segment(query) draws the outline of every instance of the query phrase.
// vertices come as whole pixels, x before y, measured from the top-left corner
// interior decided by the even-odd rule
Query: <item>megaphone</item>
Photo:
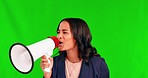
[[[46,39],[40,41],[36,43],[32,44],[28,46],[25,46],[25,45],[21,43],[17,43],[13,44],[10,48],[9,53],[10,60],[15,69],[21,73],[26,74],[32,71],[34,64],[35,61],[39,58],[44,55],[46,55],[47,58],[51,56],[53,53],[54,48],[58,47],[59,43],[59,39],[58,41],[57,37],[53,36],[54,37],[49,37]],[[47,72],[51,72],[50,71],[49,69],[51,68],[47,68],[43,69]],[[49,59],[48,62],[50,62]]]

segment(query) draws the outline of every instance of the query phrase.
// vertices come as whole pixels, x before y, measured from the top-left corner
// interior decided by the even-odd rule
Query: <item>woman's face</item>
[[[57,32],[57,36],[60,42],[59,47],[58,47],[60,51],[66,51],[74,49],[76,46],[76,41],[73,36],[72,32],[71,32],[69,23],[67,21],[63,21],[62,23],[61,21],[59,28]]]

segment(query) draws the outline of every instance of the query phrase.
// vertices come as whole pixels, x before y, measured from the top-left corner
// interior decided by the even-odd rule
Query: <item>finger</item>
[[[42,61],[47,61],[46,56],[42,56],[41,62]]]
[[[43,54],[42,59],[46,59],[46,56],[44,55]]]
[[[51,57],[47,58],[52,62],[53,62],[53,58]]]
[[[53,65],[53,58],[51,56],[49,59],[51,63],[50,64],[52,68]]]
[[[42,59],[41,62],[48,62],[48,60],[46,59]]]
[[[49,66],[49,64],[43,64],[43,68],[48,68]]]
[[[51,65],[47,63],[43,63],[45,64],[41,64],[41,68],[45,69],[43,68],[47,68]]]

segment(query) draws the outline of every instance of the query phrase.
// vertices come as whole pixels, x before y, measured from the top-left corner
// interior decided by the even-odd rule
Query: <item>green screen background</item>
[[[92,45],[97,48],[99,54],[105,59],[110,71],[110,78],[148,78],[148,39],[148,4],[147,0],[71,0],[73,1],[67,0],[0,0],[0,58],[0,78],[42,78],[43,73],[40,67],[40,63],[41,59],[38,59],[35,63],[33,70],[28,74],[21,74],[15,70],[10,62],[9,57],[9,49],[12,44],[16,42],[20,42],[26,44],[24,45],[29,45],[39,41],[46,38],[46,37],[56,35],[56,28],[60,20],[66,17],[78,17],[84,19],[88,24],[90,28],[93,38]],[[56,50],[53,52],[55,53],[58,51]]]

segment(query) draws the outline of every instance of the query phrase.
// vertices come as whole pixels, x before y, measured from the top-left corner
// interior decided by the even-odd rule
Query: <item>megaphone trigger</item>
[[[47,59],[49,64],[51,63],[49,59],[51,55],[48,53],[45,54],[46,58]],[[45,68],[44,71],[46,72],[50,72],[51,68],[49,67],[47,68]]]

